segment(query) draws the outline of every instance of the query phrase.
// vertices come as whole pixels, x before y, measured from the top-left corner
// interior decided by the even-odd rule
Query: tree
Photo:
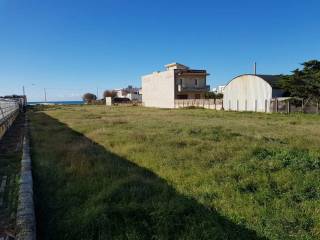
[[[88,103],[92,103],[93,102],[96,100],[97,100],[97,96],[91,93],[85,93],[82,98],[84,102]]]
[[[223,99],[223,93],[217,93],[216,95],[216,99]]]
[[[294,97],[298,97],[304,99],[306,103],[313,100],[318,102],[320,99],[320,61],[315,60],[311,60],[302,64],[303,69],[297,69],[292,72],[293,75],[283,76],[280,82],[280,86],[286,91],[288,96]]]
[[[206,92],[205,94],[205,98],[208,99],[221,99],[223,98],[223,94],[222,93],[210,92]]]
[[[206,92],[205,94],[205,98],[208,99],[215,99],[216,97],[216,96],[215,92]]]
[[[107,90],[105,90],[103,94],[104,100],[106,97],[110,97],[113,98],[117,96],[117,93],[116,92],[112,90],[113,91]]]

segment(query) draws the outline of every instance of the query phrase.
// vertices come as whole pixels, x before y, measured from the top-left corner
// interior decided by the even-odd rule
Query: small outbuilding
[[[225,110],[239,111],[271,112],[271,102],[273,98],[283,97],[285,91],[281,89],[279,85],[280,75],[263,75],[245,74],[247,75],[242,75],[235,78],[228,83],[224,89],[224,97],[223,106]]]

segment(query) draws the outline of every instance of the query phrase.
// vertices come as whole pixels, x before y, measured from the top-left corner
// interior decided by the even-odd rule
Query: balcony
[[[203,86],[194,86],[192,87],[188,86],[184,86],[180,84],[178,86],[178,92],[208,92],[210,90],[210,86],[209,85]]]

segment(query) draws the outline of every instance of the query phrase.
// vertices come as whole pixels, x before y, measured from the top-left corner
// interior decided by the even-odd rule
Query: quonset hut
[[[224,90],[224,97],[223,106],[225,110],[238,111],[270,112],[270,103],[273,98],[283,97],[284,90],[279,87],[279,75],[263,75],[246,74],[237,77],[230,81],[226,86]]]

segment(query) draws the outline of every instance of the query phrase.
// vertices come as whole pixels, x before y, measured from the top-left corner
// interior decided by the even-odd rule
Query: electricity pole
[[[44,94],[45,102],[47,102],[47,99],[46,88],[44,88]]]

